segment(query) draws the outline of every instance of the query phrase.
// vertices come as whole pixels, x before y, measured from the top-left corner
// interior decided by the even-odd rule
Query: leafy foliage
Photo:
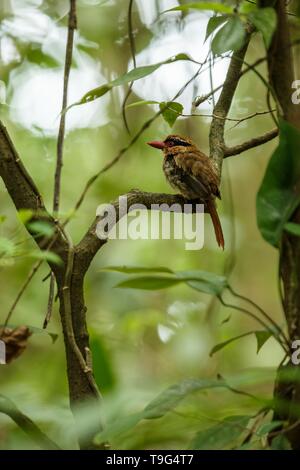
[[[280,120],[280,128],[279,145],[273,154],[270,160],[262,183],[257,195],[257,220],[258,226],[262,235],[266,241],[275,247],[278,247],[286,224],[294,211],[300,203],[300,189],[299,185],[300,175],[300,161],[299,157],[300,139],[300,132],[288,123],[282,120]]]
[[[222,421],[214,426],[204,430],[199,431],[192,442],[190,446],[191,449],[200,450],[218,450],[223,449],[236,441],[245,431],[248,424],[252,416],[241,415],[243,416],[231,416],[226,418]]]
[[[220,55],[228,51],[236,51],[240,49],[244,44],[245,39],[246,35],[244,26],[241,20],[238,16],[232,16],[225,24],[216,34],[212,42],[211,47],[214,54]]]
[[[138,80],[147,76],[153,73],[159,68],[164,65],[173,63],[180,60],[189,61],[193,61],[186,53],[180,53],[164,61],[151,65],[137,67],[122,75],[116,79],[112,81],[102,85],[89,91],[77,102],[71,105],[66,109],[70,109],[74,106],[84,104],[95,100],[101,97],[111,90],[115,87],[123,85]]]

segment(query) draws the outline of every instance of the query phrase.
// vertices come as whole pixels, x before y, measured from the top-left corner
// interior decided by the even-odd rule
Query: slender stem
[[[34,276],[43,262],[43,260],[40,260],[35,264],[30,272],[27,277],[25,281],[21,287],[9,311],[7,315],[6,319],[4,323],[4,327],[6,327],[16,307],[27,287]]]
[[[61,183],[61,177],[63,162],[63,151],[65,132],[66,113],[64,112],[67,106],[68,88],[70,72],[71,68],[73,51],[74,33],[77,26],[76,9],[76,0],[70,0],[70,4],[67,39],[65,59],[63,93],[62,104],[57,144],[57,157],[55,175],[54,189],[53,208],[54,212],[58,212],[60,203]]]
[[[61,179],[63,163],[63,152],[65,133],[66,113],[64,112],[67,107],[68,95],[68,89],[70,73],[72,63],[74,36],[74,32],[77,26],[76,7],[76,0],[70,0],[70,8],[69,12],[67,40],[66,47],[64,71],[63,90],[62,106],[61,111],[60,120],[57,143],[57,154],[54,186],[53,207],[53,211],[56,218],[58,215],[60,205],[61,183]],[[46,328],[50,320],[53,307],[54,291],[55,279],[54,275],[51,275],[50,282],[48,301],[46,317],[45,318],[43,328]]]
[[[239,311],[247,315],[255,320],[269,332],[276,340],[281,346],[284,350],[286,352],[288,352],[284,343],[282,343],[278,337],[270,327],[269,325],[262,320],[256,315],[252,312],[244,308],[225,302],[221,295],[218,297],[221,303],[224,307],[230,308],[234,310]]]
[[[239,294],[235,291],[233,289],[231,286],[228,286],[229,291],[236,297],[248,303],[258,310],[274,327],[282,337],[286,343],[286,344],[289,348],[289,341],[287,337],[283,331],[278,324],[274,321],[272,317],[265,312],[262,308],[251,299],[245,296]]]
[[[133,62],[133,67],[136,68],[136,59],[135,44],[133,31],[132,16],[132,12],[133,4],[134,0],[129,0],[128,15],[128,31],[130,46],[131,54]],[[130,133],[129,126],[127,121],[126,110],[126,104],[130,96],[132,89],[133,83],[132,81],[129,85],[128,90],[123,101],[122,106],[122,115],[125,126],[126,129],[128,133]]]
[[[61,450],[58,445],[51,440],[47,435],[43,433],[40,429],[29,417],[22,413],[19,409],[10,399],[0,394],[0,412],[7,415],[42,449],[47,450]]]

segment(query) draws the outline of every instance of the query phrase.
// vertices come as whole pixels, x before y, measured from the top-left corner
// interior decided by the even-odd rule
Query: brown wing
[[[189,184],[201,195],[212,195],[220,198],[220,193],[218,187],[219,179],[215,169],[207,156],[198,150],[194,150],[190,152],[186,151],[182,153],[178,153],[174,156],[175,164],[186,173],[189,180]]]

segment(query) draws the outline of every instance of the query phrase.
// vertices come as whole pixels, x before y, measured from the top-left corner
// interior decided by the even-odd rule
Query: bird
[[[166,137],[164,141],[155,141],[147,142],[150,146],[163,151],[164,158],[163,163],[163,170],[167,180],[174,189],[179,190],[181,194],[184,198],[189,200],[200,199],[204,202],[212,221],[216,238],[218,245],[224,250],[225,243],[221,223],[218,214],[215,202],[215,198],[221,199],[219,187],[219,175],[212,160],[198,148],[194,142],[189,138],[174,134]]]

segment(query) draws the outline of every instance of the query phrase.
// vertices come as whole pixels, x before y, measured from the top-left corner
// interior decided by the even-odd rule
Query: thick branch
[[[189,203],[193,205],[193,211],[196,210],[195,200],[189,201],[179,195],[159,193],[144,192],[137,190],[133,190],[127,194],[121,196],[115,201],[110,204],[114,207],[116,215],[116,224],[124,216],[129,213],[132,206],[138,204],[142,205],[149,210],[160,210],[159,206],[166,204],[171,211],[176,209],[170,207],[175,204],[180,205],[183,210],[185,204]],[[80,259],[80,265],[84,273],[87,270],[92,260],[100,248],[106,243],[107,239],[99,239],[96,233],[96,227],[102,217],[96,217],[90,228],[77,246],[76,249],[77,258]],[[125,199],[127,197],[127,209],[125,209],[122,203],[122,208],[120,211],[120,201]],[[204,202],[200,201],[196,202],[200,204]],[[162,209],[166,210],[167,208]]]
[[[35,240],[42,251],[51,244],[51,250],[58,254],[64,261],[67,245],[58,225],[52,217],[47,211],[41,196],[35,184],[25,168],[13,144],[5,127],[0,120],[0,175],[17,210],[26,209],[32,211],[33,215],[29,222],[26,225],[28,232],[35,236]],[[52,237],[52,244],[50,238],[40,237],[36,237],[36,233],[30,231],[29,223],[34,221],[47,221],[54,229],[54,233]],[[61,270],[59,266],[53,263],[49,263],[56,274],[59,274]]]
[[[225,147],[224,150],[224,158],[226,158],[232,156],[237,155],[248,150],[264,144],[268,142],[277,137],[279,133],[278,129],[274,129],[258,137],[250,139],[250,140],[244,142],[244,143],[231,147]]]
[[[246,42],[242,49],[234,53],[231,59],[224,84],[219,98],[214,108],[213,113],[214,116],[211,123],[209,139],[210,145],[210,156],[213,160],[220,174],[221,174],[222,164],[224,153],[225,142],[224,139],[224,134],[226,119],[231,106],[236,89],[238,85],[244,60],[250,39],[250,34],[248,34]]]

